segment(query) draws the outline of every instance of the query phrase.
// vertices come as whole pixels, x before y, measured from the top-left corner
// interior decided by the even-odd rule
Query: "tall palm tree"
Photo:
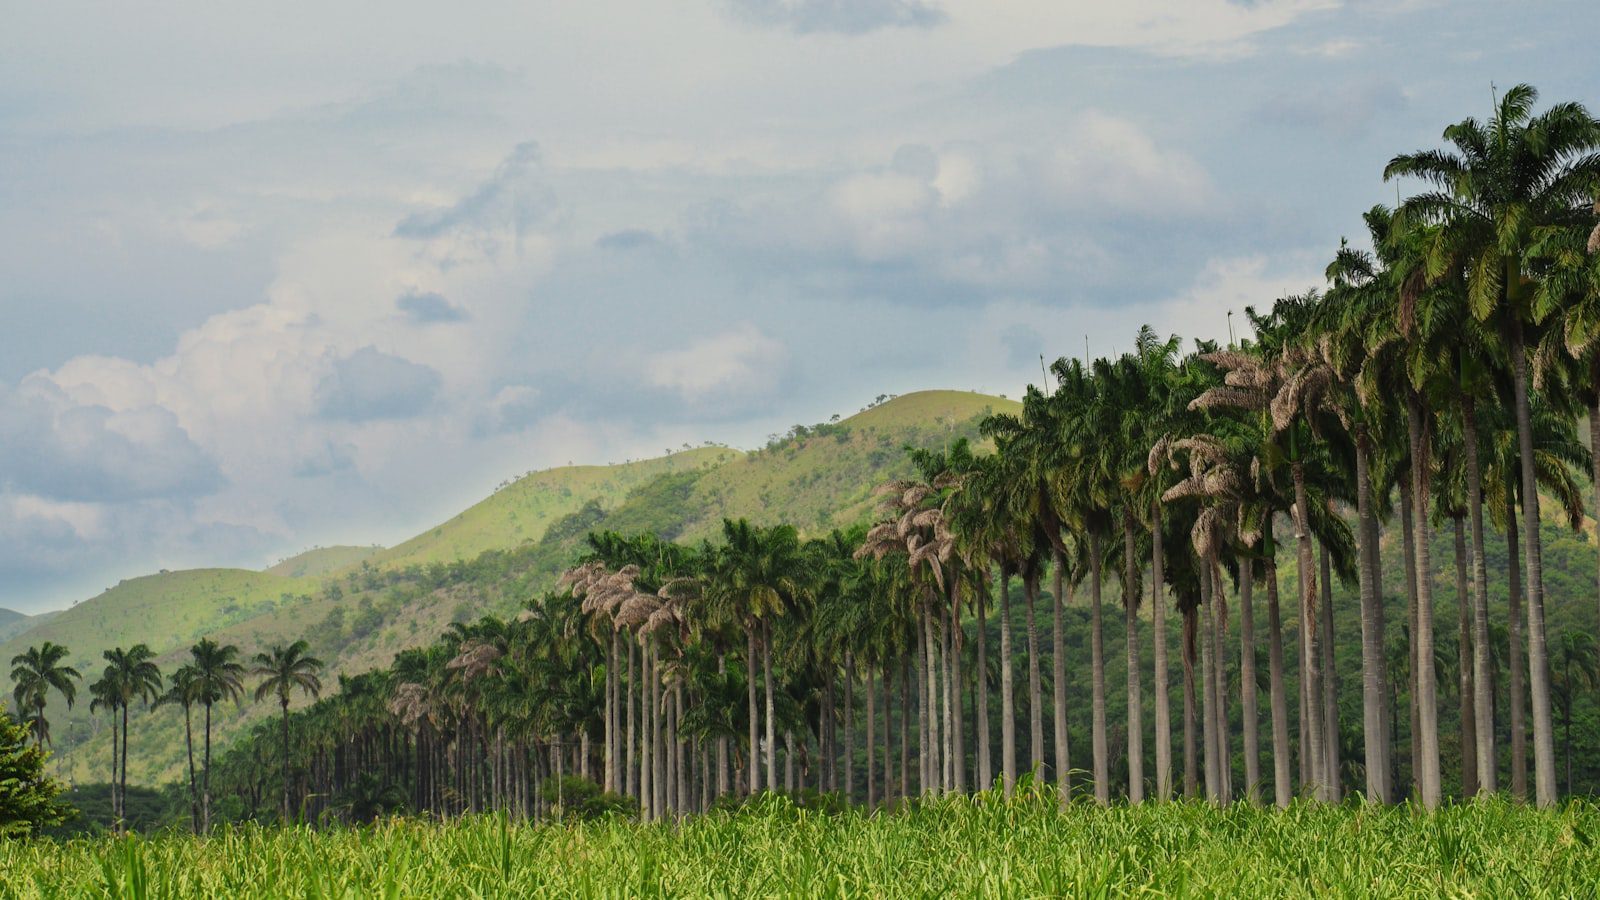
[[[120,818],[120,809],[116,786],[118,780],[120,737],[117,720],[119,707],[119,693],[113,679],[109,666],[99,679],[89,685],[88,689],[91,697],[90,712],[108,712],[111,718],[112,750],[111,756],[112,766],[110,781],[112,788],[112,812],[114,821]]]
[[[1469,118],[1447,128],[1442,136],[1454,150],[1427,150],[1395,157],[1385,169],[1385,178],[1414,177],[1434,188],[1405,200],[1400,214],[1408,220],[1435,225],[1428,250],[1426,272],[1431,281],[1463,276],[1470,310],[1481,321],[1490,322],[1503,334],[1508,349],[1519,454],[1528,622],[1528,660],[1533,717],[1536,801],[1542,807],[1557,802],[1549,655],[1546,638],[1542,543],[1529,394],[1528,331],[1539,276],[1534,251],[1541,230],[1555,226],[1593,224],[1590,208],[1600,171],[1600,125],[1579,103],[1558,104],[1535,116],[1536,90],[1519,84],[1501,96],[1488,123]]]
[[[212,723],[212,713],[214,705],[225,700],[237,700],[243,693],[244,666],[238,661],[239,649],[234,644],[220,645],[209,638],[203,638],[191,648],[192,665],[197,679],[198,700],[204,709],[204,745],[201,775],[201,829],[206,832],[210,831],[211,813]]]
[[[299,690],[303,695],[318,696],[321,690],[320,673],[324,666],[322,660],[308,654],[309,646],[305,640],[297,640],[288,645],[276,644],[267,651],[256,654],[251,674],[262,678],[255,691],[256,702],[275,694],[280,704],[282,728],[282,756],[281,763],[282,797],[281,820],[286,825],[290,822],[290,781],[289,706],[292,692]]]
[[[102,653],[108,664],[104,677],[115,696],[116,709],[120,714],[121,749],[117,788],[117,827],[121,829],[126,810],[127,762],[129,746],[128,718],[130,706],[136,701],[152,703],[161,694],[162,676],[154,660],[154,654],[146,644],[141,643],[127,649],[117,647]]]
[[[69,710],[74,702],[77,682],[82,678],[76,669],[62,663],[68,655],[67,648],[46,640],[41,646],[28,648],[25,652],[13,657],[11,677],[14,683],[13,696],[20,712],[31,712],[36,744],[41,750],[49,741],[48,723],[44,716],[48,692],[53,689],[60,692]]]
[[[172,705],[181,706],[184,718],[185,745],[192,831],[198,834],[201,828],[200,804],[198,796],[192,735],[192,708],[201,698],[201,687],[198,672],[192,664],[187,664],[174,671],[168,681],[168,689],[156,701],[155,706]]]

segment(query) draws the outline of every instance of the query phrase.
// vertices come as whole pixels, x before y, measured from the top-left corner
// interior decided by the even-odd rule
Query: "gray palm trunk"
[[[1385,700],[1387,692],[1380,576],[1378,570],[1377,518],[1373,500],[1370,466],[1370,436],[1363,425],[1357,432],[1356,459],[1360,612],[1362,651],[1363,699],[1363,731],[1367,799],[1381,803],[1389,803],[1392,797],[1388,781],[1390,767]]]
[[[1213,595],[1213,627],[1211,636],[1213,689],[1215,699],[1216,733],[1219,774],[1220,802],[1225,805],[1232,802],[1231,733],[1228,714],[1225,640],[1227,631],[1226,600],[1226,588],[1220,564],[1215,569],[1215,587]]]
[[[211,702],[205,702],[205,727],[203,766],[201,775],[202,783],[202,828],[206,833],[210,832],[211,812],[211,794],[209,786],[209,778],[211,767]]]
[[[999,589],[1000,607],[1000,635],[1002,714],[1002,750],[1001,761],[1004,796],[1010,797],[1017,781],[1016,754],[1016,719],[1015,710],[1014,667],[1009,592],[1010,572],[1002,566]]]
[[[909,654],[901,654],[901,689],[902,695],[900,729],[900,776],[899,780],[900,796],[905,799],[911,797],[910,760],[910,733],[913,698],[911,676],[911,662]]]
[[[1470,396],[1463,402],[1464,440],[1467,471],[1467,504],[1471,535],[1470,549],[1472,573],[1472,662],[1477,770],[1481,790],[1492,793],[1498,790],[1497,763],[1494,745],[1495,739],[1488,619],[1488,596],[1483,519],[1482,487],[1475,405]]]
[[[1201,711],[1205,791],[1207,798],[1214,802],[1221,802],[1221,769],[1215,711],[1217,703],[1213,673],[1212,611],[1216,602],[1212,559],[1208,557],[1201,562],[1201,609],[1199,619],[1199,654],[1201,683]]]
[[[928,664],[928,630],[926,626],[926,612],[923,612],[923,621],[917,622],[917,792],[925,794],[933,789],[933,775],[928,768],[930,761],[928,751],[928,726],[933,718],[928,708],[931,698],[928,683],[933,675]]]
[[[1128,799],[1130,804],[1142,803],[1144,788],[1142,730],[1142,709],[1140,669],[1140,649],[1137,613],[1139,594],[1136,584],[1138,575],[1133,515],[1131,509],[1124,511],[1123,522],[1124,544],[1124,583],[1123,596],[1127,666],[1126,677],[1127,701],[1127,747],[1129,772]]]
[[[1591,471],[1596,511],[1600,509],[1600,354],[1593,354],[1591,358],[1590,386],[1595,392],[1595,398],[1588,411],[1589,416],[1591,457],[1592,467]],[[1597,554],[1597,578],[1600,578],[1600,554]],[[1600,603],[1600,591],[1597,591],[1597,603]]]
[[[939,723],[938,678],[938,642],[935,634],[934,621],[937,614],[933,602],[924,605],[923,617],[926,675],[926,725],[928,761],[927,765],[928,781],[925,791],[936,793],[943,789],[941,748]]]
[[[1253,561],[1245,557],[1240,564],[1240,673],[1245,781],[1245,799],[1253,806],[1261,801],[1260,784],[1259,704],[1256,671],[1253,601]]]
[[[1417,773],[1417,760],[1420,754],[1420,724],[1416,685],[1417,661],[1416,621],[1417,601],[1417,570],[1412,479],[1409,474],[1401,480],[1401,519],[1403,535],[1403,557],[1405,569],[1406,611],[1408,627],[1408,655],[1406,688],[1409,718],[1409,749],[1408,760],[1411,767],[1412,791],[1420,790]]]
[[[1416,650],[1417,665],[1415,676],[1420,733],[1418,743],[1419,756],[1414,763],[1423,807],[1432,811],[1438,807],[1442,794],[1437,718],[1437,689],[1434,662],[1434,621],[1428,512],[1427,504],[1432,497],[1427,428],[1423,418],[1420,399],[1413,396],[1408,404],[1408,432],[1410,437],[1412,464],[1412,499],[1416,506],[1413,515],[1417,563]]]
[[[639,799],[638,768],[638,755],[639,751],[637,719],[638,651],[637,641],[630,639],[626,641],[628,657],[627,682],[625,696],[627,707],[625,716],[626,720],[626,742],[624,754],[624,779],[626,794]],[[751,721],[754,722],[754,705],[752,692]],[[751,681],[753,692],[753,680],[746,679]]]
[[[876,764],[875,755],[876,707],[875,699],[876,691],[874,670],[870,663],[866,666],[865,693],[865,773],[867,804],[869,810],[877,806],[877,783],[875,773]]]
[[[617,671],[616,667],[618,639],[614,629],[611,640],[607,645],[604,721],[604,743],[605,765],[603,773],[605,791],[615,792],[617,788],[617,773],[615,752],[617,748],[616,724],[617,708],[616,698],[617,684]]]
[[[1284,659],[1280,601],[1274,549],[1269,539],[1264,561],[1268,596],[1269,634],[1269,700],[1272,725],[1275,803],[1279,808],[1287,808],[1293,797],[1293,785],[1291,781],[1288,712],[1285,684]],[[1266,528],[1270,536],[1270,517]]]
[[[1508,586],[1508,684],[1509,696],[1508,711],[1511,752],[1511,787],[1513,798],[1524,801],[1527,796],[1527,757],[1526,684],[1527,670],[1524,664],[1523,573],[1520,562],[1521,542],[1516,505],[1510,498],[1516,493],[1508,492],[1507,516]]]
[[[1042,683],[1039,653],[1036,611],[1039,577],[1036,573],[1024,578],[1025,598],[1027,615],[1026,634],[1028,666],[1030,748],[1030,767],[1036,778],[1044,777],[1044,741],[1042,707]]]
[[[191,828],[196,831],[200,830],[199,800],[197,793],[196,776],[192,736],[192,710],[189,702],[184,702],[185,734],[191,813]]]
[[[1052,718],[1054,730],[1055,777],[1059,802],[1065,807],[1070,797],[1070,761],[1066,715],[1066,664],[1064,611],[1065,605],[1064,589],[1066,584],[1064,555],[1056,548],[1053,560],[1053,588],[1052,655],[1053,675]]]
[[[1107,736],[1106,685],[1103,629],[1101,569],[1102,565],[1100,538],[1099,534],[1091,534],[1090,539],[1091,624],[1092,728],[1093,775],[1097,802],[1109,804],[1109,757]]]
[[[1198,789],[1196,717],[1195,660],[1195,643],[1193,639],[1198,629],[1197,610],[1186,610],[1183,615],[1183,631],[1181,659],[1183,670],[1183,688],[1184,772],[1183,795],[1185,799],[1194,799]]]
[[[1458,711],[1462,765],[1462,794],[1469,797],[1479,793],[1479,780],[1477,760],[1476,720],[1474,706],[1470,612],[1471,603],[1468,590],[1466,538],[1462,515],[1452,518],[1453,529],[1458,628],[1457,643]]]
[[[1161,503],[1157,500],[1152,503],[1151,608],[1154,648],[1153,664],[1156,786],[1156,798],[1159,803],[1172,798],[1172,740],[1171,717],[1168,677],[1168,654],[1165,613],[1164,561],[1161,534]]]
[[[856,676],[853,651],[847,648],[844,655],[845,675],[845,712],[843,726],[843,779],[842,792],[848,802],[853,795],[854,780],[854,692]],[[870,747],[867,754],[870,761]]]
[[[1339,802],[1342,797],[1340,773],[1341,765],[1338,710],[1337,700],[1338,682],[1334,651],[1335,646],[1330,556],[1326,544],[1319,544],[1319,559],[1321,595],[1322,601],[1319,616],[1321,635],[1322,692],[1321,703],[1324,732],[1325,783],[1329,789],[1329,802]]]
[[[749,761],[749,776],[747,784],[747,792],[752,795],[761,791],[760,756],[761,752],[756,677],[756,672],[759,658],[754,623],[746,623],[747,649],[747,678]],[[632,744],[631,725],[632,710],[630,706],[630,745]]]
[[[765,726],[766,748],[765,747],[767,784],[776,788],[777,781],[776,758],[776,739],[774,685],[772,665],[772,644],[770,619],[762,619],[762,647],[761,647],[765,696]]]
[[[1557,791],[1549,662],[1546,635],[1539,506],[1528,385],[1528,369],[1520,322],[1514,324],[1511,345],[1515,413],[1517,425],[1523,511],[1527,601],[1526,605],[1529,681],[1532,717],[1535,773],[1535,803],[1540,807],[1551,807],[1557,802]]]
[[[1301,716],[1305,728],[1306,742],[1302,750],[1305,771],[1309,777],[1313,798],[1326,801],[1330,798],[1326,777],[1323,722],[1315,701],[1320,697],[1319,662],[1317,654],[1317,620],[1313,570],[1314,563],[1309,522],[1309,511],[1303,462],[1296,461],[1291,466],[1295,495],[1295,528],[1296,532],[1300,607],[1300,652],[1302,699]]]
[[[651,649],[647,643],[641,645],[640,658],[641,693],[640,698],[639,798],[642,816],[648,821],[652,819],[655,807],[654,770],[654,699],[652,657]],[[552,746],[552,756],[559,760],[556,747]],[[557,775],[559,791],[559,771]]]
[[[977,702],[975,706],[977,741],[977,787],[981,790],[991,789],[993,782],[993,771],[988,711],[987,674],[987,638],[986,603],[988,596],[987,583],[981,585],[976,597],[976,666]],[[987,570],[980,573],[986,582]]]
[[[716,796],[720,796],[729,792],[731,788],[729,773],[729,743],[727,735],[717,737],[716,741],[715,772],[716,783],[715,788]],[[718,652],[718,672],[719,676],[725,676],[727,671],[726,656],[725,652]],[[622,764],[626,766],[625,756]]]
[[[950,584],[950,617],[947,659],[947,667],[949,687],[947,733],[949,737],[951,765],[953,779],[951,786],[956,793],[966,792],[966,760],[965,727],[961,700],[962,678],[962,661],[964,638],[961,622],[959,579],[952,577]]]

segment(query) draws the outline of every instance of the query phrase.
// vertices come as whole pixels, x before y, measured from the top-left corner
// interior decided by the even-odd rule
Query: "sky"
[[[518,473],[569,463],[621,462],[711,440],[749,448],[791,425],[851,414],[880,394],[949,387],[1017,396],[1048,357],[1125,351],[1140,324],[1186,337],[1226,337],[1230,312],[1314,287],[1342,236],[1360,243],[1362,211],[1409,188],[1381,179],[1392,155],[1436,145],[1446,124],[1489,112],[1494,88],[1529,81],[1546,99],[1600,104],[1594,0],[1518,3],[1349,0],[727,0],[419,3],[408,0],[234,4],[173,0],[133,4],[3,1],[0,35],[0,605],[29,612],[65,606],[128,576],[207,564],[259,567],[313,545],[394,543],[449,517]]]

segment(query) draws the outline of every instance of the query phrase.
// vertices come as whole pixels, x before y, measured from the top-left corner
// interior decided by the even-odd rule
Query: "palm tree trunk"
[[[1421,730],[1417,688],[1418,655],[1417,632],[1417,575],[1414,489],[1411,474],[1407,473],[1401,480],[1401,521],[1403,533],[1403,556],[1406,572],[1405,582],[1408,647],[1406,686],[1408,702],[1409,746],[1408,761],[1411,768],[1411,782],[1413,791],[1420,791],[1417,760],[1420,756],[1420,740]]]
[[[120,829],[126,830],[126,809],[127,765],[129,736],[128,725],[129,703],[125,702],[121,704],[122,728],[122,739],[120,772],[119,776],[120,780],[118,792],[119,800],[118,816]],[[287,733],[285,729],[285,769],[287,765]],[[285,784],[285,799],[287,796],[287,775],[285,770],[284,780]]]
[[[1342,798],[1339,719],[1338,714],[1338,682],[1334,651],[1335,645],[1330,556],[1326,543],[1319,543],[1319,555],[1321,598],[1320,620],[1321,638],[1322,685],[1321,705],[1324,717],[1325,755],[1325,783],[1328,788],[1330,802],[1339,802]]]
[[[919,611],[916,651],[917,655],[918,755],[918,791],[924,796],[932,791],[932,777],[930,769],[930,722],[931,718],[929,682],[932,676],[928,663],[929,645],[926,624],[926,611],[925,607]]]
[[[1130,507],[1123,513],[1124,573],[1123,601],[1125,622],[1127,713],[1127,745],[1129,776],[1128,801],[1131,805],[1142,803],[1144,790],[1142,728],[1142,707],[1140,671],[1140,647],[1137,614],[1140,593],[1137,587],[1138,571],[1133,514]]]
[[[1004,795],[1009,798],[1013,791],[1017,780],[1016,757],[1016,727],[1014,685],[1014,661],[1012,651],[1012,634],[1009,595],[1010,571],[1002,565],[999,589],[1000,607],[1000,635],[1002,714],[1002,774]]]
[[[636,640],[627,640],[628,662],[626,696],[626,745],[624,749],[625,789],[628,796],[641,800],[641,794],[638,774],[640,758],[639,753],[637,713],[638,704],[636,694],[639,681],[639,673],[637,668],[638,644]]]
[[[1436,809],[1441,799],[1440,757],[1438,744],[1436,672],[1434,666],[1433,608],[1428,504],[1431,497],[1431,477],[1429,469],[1429,436],[1419,398],[1413,394],[1408,403],[1408,430],[1411,446],[1415,536],[1417,567],[1417,651],[1416,688],[1418,696],[1420,735],[1417,774],[1423,806],[1429,810]]]
[[[1493,697],[1490,670],[1492,663],[1489,644],[1487,575],[1483,521],[1483,506],[1478,434],[1474,399],[1469,396],[1463,399],[1464,441],[1467,472],[1467,504],[1471,527],[1472,603],[1473,656],[1472,661],[1477,769],[1481,790],[1491,793],[1498,791],[1497,762],[1494,744]]]
[[[1287,697],[1285,687],[1284,659],[1279,590],[1275,557],[1275,544],[1271,537],[1271,520],[1270,515],[1265,527],[1267,539],[1264,545],[1264,573],[1267,583],[1269,614],[1269,699],[1272,723],[1275,803],[1279,808],[1287,808],[1294,794],[1291,779]]]
[[[854,784],[854,692],[856,676],[853,651],[847,648],[845,652],[845,711],[843,727],[843,780],[842,793],[847,802],[852,801]],[[870,761],[870,747],[867,757]]]
[[[185,738],[188,769],[188,784],[190,797],[191,817],[191,828],[193,832],[198,833],[200,829],[200,823],[199,800],[197,795],[196,776],[192,736],[191,706],[188,702],[184,702],[185,730]]]
[[[1202,684],[1201,702],[1202,736],[1204,744],[1204,769],[1206,797],[1214,803],[1221,802],[1221,768],[1218,738],[1216,731],[1216,700],[1214,670],[1212,663],[1215,596],[1214,562],[1209,554],[1200,562],[1201,609],[1199,627],[1199,655]]]
[[[748,621],[746,625],[747,648],[746,652],[747,666],[748,735],[749,745],[749,776],[747,782],[747,794],[754,795],[761,790],[760,762],[760,723],[757,701],[756,671],[759,661],[754,623]]]
[[[290,822],[290,780],[289,776],[290,756],[290,749],[288,719],[288,696],[286,692],[280,696],[282,732],[282,767],[281,771],[282,787],[282,823],[287,826]],[[126,764],[124,764],[124,778],[126,774]],[[123,748],[126,752],[126,741]]]
[[[1027,613],[1026,634],[1028,661],[1030,765],[1035,778],[1044,778],[1044,739],[1042,709],[1042,683],[1037,630],[1036,603],[1039,586],[1039,577],[1036,570],[1032,575],[1024,577],[1025,600]]]
[[[1312,542],[1303,462],[1297,459],[1291,466],[1295,495],[1295,522],[1298,556],[1298,577],[1300,593],[1300,659],[1303,700],[1301,716],[1306,725],[1307,744],[1301,750],[1307,762],[1306,768],[1313,780],[1312,793],[1316,799],[1326,801],[1330,799],[1326,776],[1324,732],[1321,714],[1317,711],[1320,695],[1319,664],[1317,653],[1317,606],[1314,582]]]
[[[202,828],[205,833],[209,833],[211,826],[211,795],[209,781],[211,766],[211,702],[205,704],[205,718],[204,751],[202,777]]]
[[[954,792],[966,793],[966,756],[965,733],[962,698],[962,657],[965,634],[962,627],[960,606],[959,579],[952,576],[950,583],[950,607],[949,636],[947,640],[947,669],[949,686],[947,732],[949,736]]]
[[[1194,799],[1197,793],[1198,773],[1198,756],[1196,718],[1195,660],[1197,645],[1198,617],[1195,607],[1183,610],[1183,630],[1180,653],[1183,669],[1184,735],[1184,780],[1183,795],[1185,799]]]
[[[877,679],[872,672],[872,664],[867,663],[867,703],[867,809],[875,809],[878,805],[878,779],[874,772],[877,768],[877,759],[872,752],[877,744],[874,739],[878,729],[877,714],[877,702],[878,688],[874,683]]]
[[[641,679],[640,768],[639,784],[641,811],[644,821],[653,821],[658,810],[656,802],[656,781],[659,775],[655,763],[655,730],[657,725],[654,682],[653,647],[647,642],[641,645]]]
[[[1259,700],[1256,679],[1255,641],[1253,606],[1253,560],[1245,556],[1240,559],[1240,602],[1239,617],[1241,633],[1240,672],[1240,688],[1242,708],[1245,781],[1245,800],[1252,805],[1258,805],[1261,799],[1260,784]]]
[[[1053,682],[1052,691],[1052,720],[1054,735],[1054,771],[1059,803],[1065,807],[1070,798],[1070,760],[1068,726],[1066,715],[1066,663],[1064,614],[1065,602],[1064,591],[1067,580],[1065,576],[1065,557],[1059,548],[1053,548],[1052,651]]]
[[[1226,586],[1219,563],[1215,568],[1215,586],[1213,594],[1213,622],[1211,654],[1216,723],[1215,730],[1217,740],[1220,801],[1224,806],[1232,802],[1231,731],[1229,722],[1226,686],[1226,654],[1224,650],[1227,627]]]
[[[1109,766],[1109,754],[1107,740],[1105,659],[1104,655],[1101,577],[1102,564],[1100,538],[1098,534],[1090,534],[1091,622],[1092,722],[1093,773],[1096,800],[1103,805],[1108,804],[1110,799]]]
[[[1513,317],[1510,350],[1521,475],[1526,571],[1529,684],[1533,720],[1536,805],[1542,808],[1554,806],[1557,800],[1550,681],[1550,670],[1546,637],[1542,553],[1541,522],[1529,399],[1528,368],[1520,319]]]
[[[770,619],[762,619],[762,644],[761,648],[765,694],[765,710],[767,785],[775,787],[777,783],[776,760],[776,738],[774,684],[772,664],[772,636]]]
[[[1458,614],[1457,663],[1459,723],[1462,764],[1462,796],[1472,797],[1480,791],[1477,764],[1477,747],[1472,665],[1472,647],[1470,623],[1470,602],[1468,592],[1466,543],[1462,516],[1453,516],[1453,529],[1456,585]]]
[[[1511,795],[1519,801],[1527,798],[1527,734],[1526,711],[1527,694],[1525,678],[1522,607],[1523,569],[1519,561],[1521,546],[1516,505],[1513,499],[1515,490],[1513,485],[1507,496],[1508,606],[1508,681],[1509,699],[1508,710],[1511,752]]]
[[[1152,501],[1151,596],[1151,608],[1154,649],[1153,671],[1154,704],[1156,801],[1165,802],[1172,798],[1172,745],[1171,716],[1168,677],[1168,653],[1165,616],[1166,612],[1162,531],[1160,500]]]
[[[901,658],[901,693],[900,750],[900,776],[898,781],[901,797],[906,800],[911,796],[910,785],[910,731],[913,700],[910,659],[909,655],[903,654]]]
[[[727,735],[722,735],[716,738],[716,796],[719,797],[728,793],[732,787],[729,770],[729,739]],[[717,655],[718,659],[718,674],[725,677],[727,673],[727,666],[726,653],[719,651]]]
[[[985,566],[979,573],[982,582],[976,597],[976,668],[975,679],[977,690],[975,714],[978,766],[976,785],[978,790],[987,790],[993,787],[993,769],[988,711],[987,674],[987,637],[986,604],[989,592],[987,584],[988,570]]]
[[[1387,720],[1384,709],[1387,690],[1386,683],[1381,598],[1381,581],[1377,569],[1376,511],[1374,505],[1370,467],[1370,436],[1366,426],[1358,426],[1356,437],[1356,459],[1360,611],[1362,650],[1363,700],[1363,732],[1367,798],[1378,803],[1390,802],[1388,744],[1385,733]]]

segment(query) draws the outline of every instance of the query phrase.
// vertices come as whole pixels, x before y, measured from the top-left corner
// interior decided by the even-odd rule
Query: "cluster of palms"
[[[106,665],[99,679],[89,685],[92,711],[107,713],[112,720],[112,820],[124,821],[126,808],[129,711],[137,704],[183,708],[191,825],[197,831],[210,829],[212,817],[212,715],[215,704],[242,696],[246,671],[236,645],[220,645],[206,637],[189,649],[192,659],[164,678],[147,644],[104,651]],[[82,674],[64,663],[69,654],[66,648],[48,641],[13,658],[14,698],[41,748],[50,743],[49,726],[44,714],[49,690],[59,691],[70,709]],[[249,674],[261,677],[255,698],[277,697],[285,726],[282,760],[289,761],[287,722],[290,693],[297,688],[314,695],[320,690],[321,661],[307,655],[304,640],[277,646],[256,655]],[[197,775],[191,714],[198,705],[203,711],[203,759]],[[288,809],[288,791],[284,791],[284,810]]]

